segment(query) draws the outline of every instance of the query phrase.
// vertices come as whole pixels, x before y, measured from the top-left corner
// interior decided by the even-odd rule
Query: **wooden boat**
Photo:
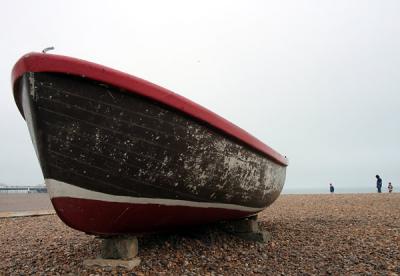
[[[31,53],[22,57],[13,67],[12,78],[15,101],[27,124],[53,205],[59,217],[70,227],[92,234],[105,235],[146,232],[203,223],[240,218],[253,215],[270,205],[279,195],[284,184],[287,159],[243,130],[208,110],[170,91],[138,78],[97,64],[59,55]]]

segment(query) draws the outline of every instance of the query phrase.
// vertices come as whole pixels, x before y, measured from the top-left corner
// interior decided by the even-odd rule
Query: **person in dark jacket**
[[[381,193],[382,184],[382,180],[379,175],[376,175],[377,181],[376,188],[377,186],[378,193]]]
[[[332,183],[330,183],[330,193],[333,194],[334,192],[334,187]]]

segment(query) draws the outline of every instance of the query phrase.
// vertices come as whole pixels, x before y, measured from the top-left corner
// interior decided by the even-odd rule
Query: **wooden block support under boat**
[[[120,236],[116,237],[106,238],[102,240],[102,248],[101,257],[107,259],[131,259],[137,256],[138,252],[138,241],[136,237],[128,236]]]
[[[258,232],[259,230],[258,224],[256,215],[251,217],[243,218],[244,219],[232,220],[221,223],[224,230],[225,231],[229,233],[235,234],[236,233],[241,233]]]
[[[258,242],[265,243],[269,242],[272,238],[271,233],[267,231],[261,231],[257,232],[239,233],[234,233],[234,235],[239,237],[245,240]]]
[[[86,260],[83,262],[84,266],[117,267],[123,267],[128,269],[132,269],[140,264],[140,258],[136,257],[138,253],[138,242],[137,237],[131,236],[117,236],[114,237],[102,239],[102,243],[101,254],[99,258]]]
[[[239,237],[246,240],[261,242],[265,243],[271,240],[272,236],[268,231],[261,231],[257,220],[257,216],[252,216],[243,219],[228,221],[221,223],[223,230],[229,233]]]

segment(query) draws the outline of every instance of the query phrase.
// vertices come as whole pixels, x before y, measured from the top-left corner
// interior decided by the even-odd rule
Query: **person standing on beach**
[[[334,192],[334,187],[332,183],[330,183],[330,193],[333,194]]]
[[[393,189],[393,187],[391,183],[392,182],[389,182],[388,187],[388,192],[391,193],[392,193]]]
[[[376,175],[377,181],[377,185],[376,183],[377,187],[376,185],[378,192],[379,193],[381,193],[382,184],[382,180],[379,175]]]

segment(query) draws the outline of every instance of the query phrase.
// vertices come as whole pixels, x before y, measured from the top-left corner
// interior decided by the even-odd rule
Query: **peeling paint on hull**
[[[235,212],[230,216],[223,213],[230,208],[223,208],[220,216],[201,217],[201,212],[194,211],[188,207],[187,211],[196,214],[190,223],[203,223],[215,220],[247,216],[260,210],[271,204],[279,195],[284,184],[286,167],[271,160],[266,156],[203,122],[190,117],[177,110],[148,99],[105,84],[74,76],[52,73],[25,73],[18,82],[21,104],[41,166],[45,179],[52,179],[91,191],[112,196],[124,196],[134,198],[148,198],[241,206],[255,209],[249,212]],[[76,214],[77,210],[89,218],[97,216],[87,210],[95,212],[96,208],[90,207],[80,199],[83,209],[70,210],[72,206],[69,201],[60,197],[51,197],[58,214],[63,210],[62,220],[69,211]],[[179,211],[167,214],[174,219],[159,220],[165,222],[149,229],[180,225],[179,221],[183,214]],[[80,230],[90,233],[104,233],[103,226],[94,224],[90,227],[75,225],[69,216],[68,224]],[[130,226],[107,231],[117,233],[142,231],[143,225],[135,227],[133,222]],[[135,212],[127,212],[132,215],[111,212],[109,215],[126,217],[127,221],[135,222]],[[112,208],[112,203],[108,202],[107,208]],[[103,227],[101,231],[95,227]]]

